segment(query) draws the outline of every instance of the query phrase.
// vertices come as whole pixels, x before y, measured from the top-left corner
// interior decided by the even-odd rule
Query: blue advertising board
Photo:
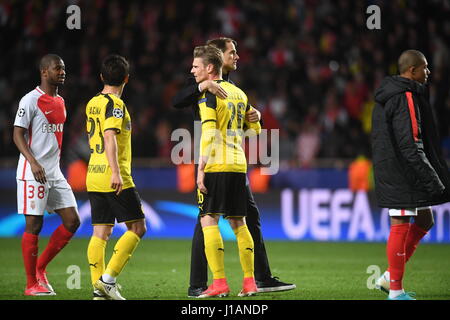
[[[354,192],[348,189],[313,188],[295,189],[288,188],[272,190],[264,194],[254,194],[261,216],[261,225],[265,240],[316,241],[340,241],[385,242],[389,233],[389,219],[387,210],[378,208],[372,192]],[[192,238],[198,212],[195,193],[187,194],[170,191],[145,190],[140,193],[147,221],[148,231],[145,237],[152,238]],[[20,236],[24,230],[24,218],[16,213],[16,201],[15,190],[4,191],[0,194],[0,237],[9,237]],[[433,207],[435,223],[434,227],[424,239],[425,242],[436,243],[450,243],[450,203]],[[81,223],[80,229],[76,232],[78,237],[90,237],[92,230],[90,215],[90,205],[86,193],[76,193]],[[41,236],[49,236],[60,223],[59,217],[55,214],[46,214]],[[234,235],[227,222],[221,219],[220,226],[221,232],[225,240],[234,239]],[[126,228],[124,224],[118,224],[115,228],[113,235],[121,235]]]

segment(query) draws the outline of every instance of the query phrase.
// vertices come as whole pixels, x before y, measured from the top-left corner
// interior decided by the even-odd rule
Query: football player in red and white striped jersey
[[[41,59],[40,66],[41,84],[24,96],[20,101],[14,124],[13,139],[20,153],[16,176],[18,189],[17,190],[18,213],[24,215],[26,224],[22,239],[22,250],[27,280],[25,295],[54,295],[55,293],[46,276],[46,266],[70,240],[76,231],[80,223],[77,211],[77,204],[71,188],[61,171],[59,163],[61,152],[64,123],[66,119],[66,112],[64,100],[58,93],[58,86],[64,84],[65,78],[65,66],[63,61],[58,55],[48,54]],[[62,218],[62,223],[53,233],[45,249],[38,258],[38,236],[42,228],[45,209],[50,213],[56,212]]]

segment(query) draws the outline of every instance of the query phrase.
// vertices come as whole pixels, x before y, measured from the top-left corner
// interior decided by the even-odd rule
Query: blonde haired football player
[[[261,229],[260,213],[251,190],[249,181],[247,177],[246,183],[247,195],[247,211],[246,222],[250,232],[254,241],[254,256],[255,278],[258,289],[258,292],[272,292],[290,290],[297,288],[295,284],[280,281],[279,278],[272,275]],[[190,275],[188,291],[188,297],[198,297],[207,287],[208,271],[208,267],[204,250],[204,240],[203,231],[201,226],[200,219],[197,219],[192,240]],[[178,109],[192,107],[195,119],[199,119],[199,107],[197,102],[202,94],[208,91],[218,97],[223,99],[227,98],[226,92],[220,84],[213,80],[207,80],[197,83],[192,75],[184,86],[173,98],[173,106]],[[234,84],[229,75],[237,69],[237,64],[240,58],[237,52],[237,42],[231,38],[225,37],[220,37],[208,40],[206,44],[214,46],[221,50],[223,54],[222,79],[233,84]],[[257,122],[261,120],[261,113],[252,106],[245,114],[245,118],[250,122]]]
[[[249,106],[247,97],[243,91],[230,83],[222,80],[221,76],[222,72],[223,56],[222,52],[216,47],[207,45],[195,48],[191,72],[194,76],[197,83],[207,80],[213,80],[225,88],[227,95],[227,99],[221,99],[208,92],[204,93],[198,102],[202,124],[201,147],[197,179],[199,208],[204,236],[205,252],[208,264],[213,274],[213,283],[198,298],[227,296],[230,292],[225,275],[224,264],[224,248],[223,241],[218,228],[218,221],[221,214],[227,218],[237,238],[241,266],[244,274],[243,287],[238,296],[247,296],[257,294],[257,289],[254,274],[254,243],[245,221],[247,209],[246,174],[247,166],[245,156],[241,146],[244,124],[259,134],[261,130],[260,122],[252,123],[245,120],[245,114]]]

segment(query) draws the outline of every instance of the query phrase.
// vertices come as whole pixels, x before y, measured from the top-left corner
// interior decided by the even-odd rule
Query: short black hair
[[[104,58],[101,68],[101,74],[103,78],[103,83],[107,85],[115,86],[119,86],[123,84],[127,75],[129,74],[129,64],[127,60],[123,57],[119,55],[115,54],[111,54]]]
[[[398,60],[398,63],[399,73],[402,74],[408,70],[411,66],[416,67],[417,67],[423,64],[425,60],[425,55],[421,52],[417,50],[414,50],[410,49],[410,50],[403,51]]]
[[[55,54],[46,54],[46,55],[42,57],[40,61],[39,68],[40,71],[48,69],[53,61],[62,61],[62,58],[59,56]]]

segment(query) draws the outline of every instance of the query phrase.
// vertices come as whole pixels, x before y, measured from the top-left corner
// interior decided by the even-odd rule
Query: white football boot
[[[378,278],[375,284],[376,289],[380,290],[386,293],[387,294],[389,294],[390,288],[390,281],[389,272],[386,271],[380,278]]]
[[[94,285],[95,289],[97,289],[106,295],[106,297],[111,299],[112,300],[127,300],[123,297],[122,297],[119,291],[118,285],[115,283],[107,283],[102,280],[102,278],[100,278]]]

